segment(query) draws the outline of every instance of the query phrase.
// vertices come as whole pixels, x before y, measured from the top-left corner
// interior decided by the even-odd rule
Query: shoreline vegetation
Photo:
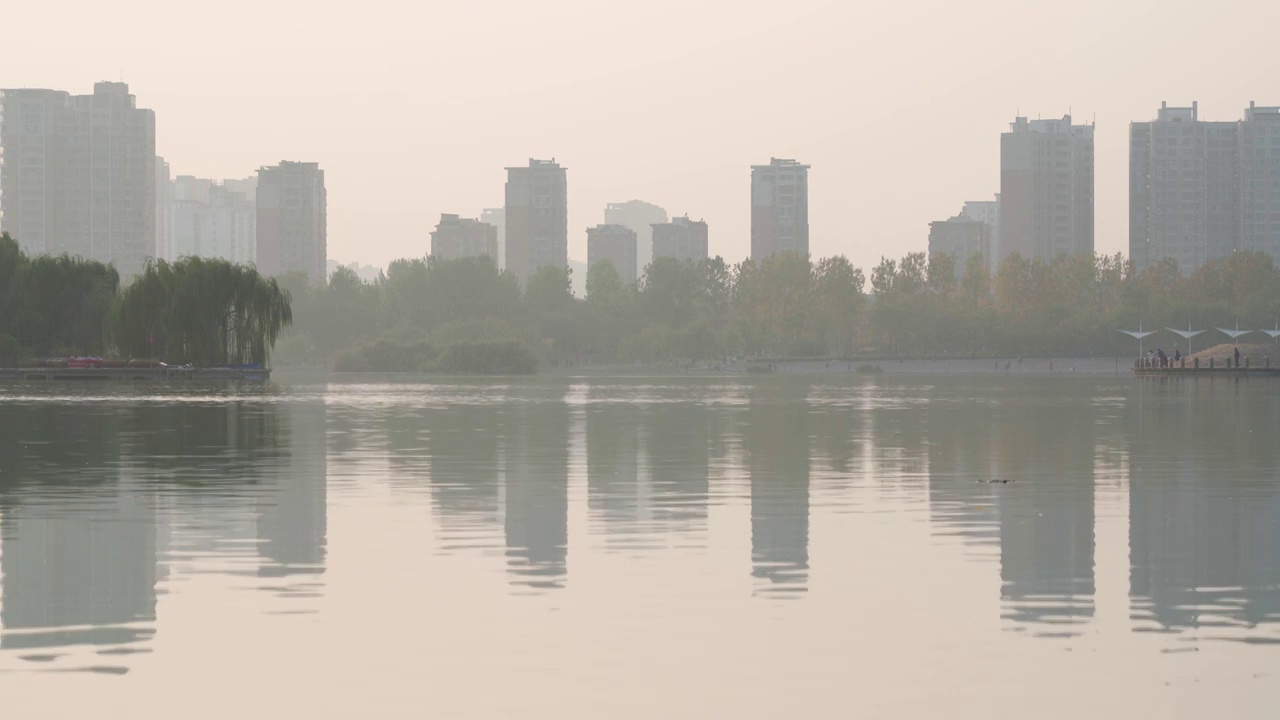
[[[544,373],[611,369],[621,372],[760,372],[770,363],[807,368],[810,361],[876,366],[887,372],[910,358],[979,363],[1044,358],[1062,358],[1054,371],[1094,364],[1115,366],[1138,356],[1138,343],[1117,330],[1159,330],[1144,347],[1186,350],[1185,341],[1163,328],[1192,326],[1215,333],[1215,326],[1271,327],[1280,312],[1280,274],[1267,254],[1242,252],[1208,263],[1185,277],[1171,261],[1159,262],[1138,275],[1123,256],[1061,257],[1051,262],[1009,256],[993,276],[978,256],[960,263],[953,256],[912,253],[898,260],[883,259],[868,276],[842,256],[816,260],[787,253],[731,266],[719,257],[697,262],[658,258],[635,283],[624,283],[607,261],[588,268],[583,299],[572,295],[570,269],[542,268],[523,287],[486,256],[443,261],[430,258],[395,260],[380,278],[366,283],[348,268],[338,268],[324,285],[309,285],[301,275],[279,278],[292,295],[295,323],[282,334],[277,355],[279,367],[353,371],[448,372],[433,359],[453,345],[508,342],[529,352]],[[519,374],[501,362],[475,368],[473,373]]]
[[[583,299],[572,295],[571,269],[543,267],[524,286],[487,256],[451,260],[397,259],[374,281],[363,281],[349,267],[340,267],[323,283],[311,284],[299,273],[264,279],[253,267],[197,258],[154,262],[124,287],[112,266],[68,257],[26,257],[9,237],[0,238],[0,366],[51,356],[106,356],[208,366],[274,362],[275,367],[331,371],[517,375],[591,368],[669,368],[681,372],[772,372],[777,364],[809,368],[808,362],[846,363],[846,372],[893,372],[911,357],[986,365],[1023,358],[1079,358],[1100,364],[1137,356],[1137,342],[1117,330],[1156,330],[1145,348],[1187,348],[1167,327],[1271,327],[1280,313],[1280,274],[1267,254],[1241,252],[1215,260],[1184,276],[1171,261],[1157,263],[1138,275],[1123,256],[1062,256],[1050,262],[1009,256],[992,276],[981,259],[911,253],[898,260],[884,259],[867,275],[842,256],[814,260],[790,253],[729,265],[720,256],[698,262],[658,258],[635,283],[625,283],[608,261],[588,268]]]
[[[265,365],[280,332],[292,322],[290,296],[275,279],[262,277],[254,268],[218,260],[187,258],[171,263],[161,260],[148,263],[142,274],[122,288],[118,272],[111,265],[65,256],[27,257],[7,234],[0,237],[0,367],[106,367],[111,368],[167,365],[206,368],[245,365]]]

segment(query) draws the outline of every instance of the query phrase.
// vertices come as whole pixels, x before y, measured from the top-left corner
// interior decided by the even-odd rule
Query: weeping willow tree
[[[187,257],[171,264],[162,260],[149,263],[142,274],[125,289],[120,300],[116,321],[117,343],[121,350],[133,356],[159,357],[171,362],[185,362],[206,366],[222,364],[265,363],[282,329],[292,323],[290,295],[273,278],[265,278],[250,266],[233,264],[224,260]]]
[[[28,257],[8,234],[0,234],[0,338],[9,338],[8,343],[21,349],[21,355],[72,354],[101,354],[106,348],[109,326],[109,312],[114,303],[119,283],[119,275],[113,267],[98,262],[63,255]]]

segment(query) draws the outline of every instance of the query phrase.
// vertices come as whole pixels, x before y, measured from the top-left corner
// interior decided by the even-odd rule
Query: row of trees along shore
[[[323,286],[309,286],[303,276],[282,276],[281,283],[292,293],[296,322],[281,339],[279,361],[349,370],[454,370],[458,359],[441,364],[450,347],[467,347],[471,356],[499,351],[524,368],[531,364],[518,348],[525,348],[544,364],[643,363],[715,363],[726,357],[871,357],[1128,356],[1136,354],[1135,343],[1116,329],[1228,326],[1270,327],[1280,313],[1280,274],[1268,255],[1242,252],[1210,262],[1186,277],[1168,260],[1137,274],[1121,255],[1064,257],[1048,262],[1011,256],[991,276],[981,259],[911,253],[898,260],[884,259],[867,276],[841,255],[816,261],[790,253],[731,266],[719,257],[697,262],[658,258],[635,284],[624,283],[609,262],[589,267],[582,299],[573,296],[569,269],[543,268],[531,277],[523,293],[514,275],[500,271],[488,257],[453,260],[409,259],[395,261],[377,281],[363,282],[351,269],[339,268]]]
[[[160,359],[175,364],[204,366],[266,362],[277,337],[292,320],[290,296],[275,280],[262,277],[254,268],[222,261],[187,257],[171,264],[162,260],[149,263],[144,272],[122,288],[118,273],[111,265],[67,256],[26,256],[7,234],[0,237],[0,367],[30,363],[39,358],[77,356]]]
[[[396,260],[375,282],[364,282],[349,268],[339,268],[322,284],[310,285],[301,274],[265,279],[251,267],[198,258],[154,262],[124,287],[111,266],[69,257],[26,257],[8,236],[0,237],[0,367],[28,358],[74,355],[111,355],[205,365],[266,362],[274,344],[276,363],[358,371],[532,372],[537,364],[637,363],[715,363],[726,357],[873,357],[1132,356],[1137,348],[1116,329],[1231,326],[1271,327],[1280,315],[1280,273],[1266,254],[1241,252],[1207,263],[1186,277],[1168,260],[1138,273],[1123,256],[1065,256],[1049,262],[1010,256],[992,276],[981,259],[911,253],[898,260],[884,259],[868,275],[841,256],[817,260],[789,253],[731,266],[719,257],[697,262],[658,258],[637,283],[624,283],[609,262],[588,268],[585,299],[572,295],[570,269],[542,268],[521,288],[514,275],[499,270],[490,258]]]

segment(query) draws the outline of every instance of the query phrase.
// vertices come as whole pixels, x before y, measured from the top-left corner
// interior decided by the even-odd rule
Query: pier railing
[[[1190,359],[1183,357],[1176,360],[1172,358],[1141,358],[1135,359],[1133,367],[1136,374],[1153,374],[1218,373],[1272,375],[1280,376],[1280,368],[1273,368],[1271,358],[1267,356],[1263,358],[1261,366],[1254,366],[1250,356],[1243,356],[1238,360],[1228,354],[1219,364],[1217,357],[1209,357],[1205,363],[1198,357]]]

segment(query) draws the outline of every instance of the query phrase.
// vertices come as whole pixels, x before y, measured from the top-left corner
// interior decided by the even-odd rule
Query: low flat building
[[[989,224],[959,215],[946,220],[930,222],[929,255],[947,254],[956,257],[957,273],[961,272],[969,258],[978,255],[987,263],[991,255],[991,229]]]
[[[257,257],[256,224],[256,179],[217,181],[180,175],[172,183],[168,195],[169,203],[164,212],[168,234],[165,258],[172,261],[187,257],[218,258],[237,263],[254,263]]]
[[[455,214],[442,214],[436,228],[431,234],[430,256],[437,259],[449,260],[487,255],[496,263],[498,259],[498,230],[495,226],[475,219],[463,218]]]
[[[588,270],[601,260],[610,261],[624,283],[634,283],[637,279],[637,234],[628,227],[615,224],[602,224],[587,230],[588,240]]]
[[[652,224],[653,252],[653,260],[662,257],[671,257],[681,260],[699,261],[708,258],[708,228],[705,221],[691,221],[687,214],[682,217],[673,218],[670,222]]]
[[[664,208],[648,202],[634,199],[626,202],[607,204],[604,214],[604,223],[628,227],[637,234],[637,267],[642,270],[646,267],[656,255],[652,251],[652,225],[668,222],[668,213]]]

